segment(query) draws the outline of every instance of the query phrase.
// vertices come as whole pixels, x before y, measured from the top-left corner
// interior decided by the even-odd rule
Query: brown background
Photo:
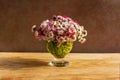
[[[82,25],[84,25],[88,32],[87,41],[86,43],[82,45],[78,42],[75,42],[72,52],[120,52],[120,0],[0,0],[0,51],[35,51],[46,52],[46,46],[44,41],[38,42],[40,41],[36,40],[31,32],[31,29],[32,25],[36,24],[38,25],[44,20],[51,17],[52,15],[57,14],[62,15],[66,15],[73,18],[73,19],[77,21]]]

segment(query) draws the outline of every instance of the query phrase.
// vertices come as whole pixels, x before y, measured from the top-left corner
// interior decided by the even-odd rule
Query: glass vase
[[[73,46],[73,42],[68,42],[70,43],[65,42],[59,45],[58,44],[57,42],[53,41],[49,42],[47,42],[47,48],[50,53],[54,56],[54,60],[49,63],[50,66],[63,67],[68,65],[69,63],[69,62],[64,60],[65,56],[71,52],[69,51],[71,51]]]

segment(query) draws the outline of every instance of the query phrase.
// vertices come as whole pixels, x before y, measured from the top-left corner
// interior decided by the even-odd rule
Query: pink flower
[[[75,27],[69,27],[68,30],[69,33],[75,33],[76,31]]]
[[[65,42],[65,38],[61,36],[62,37],[57,37],[58,44],[60,44],[64,42]]]
[[[44,36],[37,31],[35,31],[35,38],[39,40],[43,40],[42,39],[44,40]]]
[[[51,30],[56,31],[57,29],[57,27],[53,25],[52,27],[51,25]]]
[[[57,16],[55,15],[53,15],[53,20],[54,22],[57,18]]]
[[[72,20],[69,21],[70,24],[74,24],[74,21]]]
[[[64,18],[68,18],[68,16],[63,16]]]
[[[48,34],[51,30],[50,26],[46,26],[45,30],[44,28],[43,31],[40,32],[43,32],[44,35],[48,35]]]
[[[64,34],[64,30],[60,29],[58,31],[58,35],[63,35]]]
[[[53,20],[50,20],[48,23],[49,26],[53,26],[54,22]]]
[[[84,37],[81,41],[81,45],[82,44],[86,42],[86,39]]]

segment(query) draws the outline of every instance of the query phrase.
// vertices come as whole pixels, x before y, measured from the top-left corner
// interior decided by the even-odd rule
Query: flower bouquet
[[[45,40],[47,44],[47,48],[50,53],[55,57],[55,60],[51,62],[50,61],[50,65],[55,66],[64,66],[68,65],[68,62],[64,60],[64,57],[71,51],[73,46],[73,42],[78,40],[79,42],[84,43],[86,41],[85,37],[87,34],[87,32],[82,25],[81,27],[77,22],[73,21],[70,17],[65,16],[61,16],[59,15],[57,16],[53,16],[50,20],[46,20],[42,22],[40,26],[36,27],[36,25],[33,26],[32,29],[35,35],[35,38],[39,40]]]

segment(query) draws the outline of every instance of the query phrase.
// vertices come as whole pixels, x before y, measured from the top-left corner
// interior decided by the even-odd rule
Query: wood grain
[[[70,65],[66,67],[50,67],[48,64],[48,62],[52,60],[54,58],[50,55],[52,54],[44,53],[25,53],[9,52],[1,52],[0,55],[0,80],[120,80],[120,55],[119,53],[107,54],[109,53],[103,54],[96,54],[98,53],[90,54],[85,53],[83,54],[75,54],[77,53],[70,54],[67,56],[66,57],[66,61],[67,59],[70,63]]]

